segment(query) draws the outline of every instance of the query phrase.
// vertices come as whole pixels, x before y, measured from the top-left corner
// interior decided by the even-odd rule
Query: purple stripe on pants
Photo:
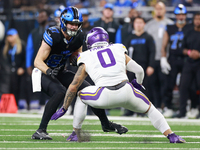
[[[81,99],[86,100],[97,100],[102,92],[104,88],[105,87],[101,87],[99,88],[98,88],[96,92],[92,93],[88,92],[81,92],[80,95]]]
[[[149,99],[146,97],[147,96],[142,93],[143,92],[136,91],[131,83],[127,83],[132,87],[133,92],[135,96],[141,99],[146,103],[149,105],[150,103]]]

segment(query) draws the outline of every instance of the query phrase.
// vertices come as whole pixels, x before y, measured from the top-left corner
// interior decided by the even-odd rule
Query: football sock
[[[148,112],[147,113],[148,116],[150,120],[154,127],[160,131],[162,133],[163,133],[167,130],[170,129],[170,128],[166,120],[162,114],[155,108],[153,104],[152,104]]]
[[[73,122],[73,128],[80,129],[81,129],[82,125],[83,122],[86,116],[87,110],[87,105],[83,103],[80,99],[80,97],[77,97],[77,98],[74,109]]]
[[[48,124],[51,118],[51,117],[56,111],[59,105],[64,98],[65,94],[66,93],[60,92],[56,92],[49,100],[46,105],[44,111],[42,119],[40,124],[39,129],[42,129],[46,130]]]
[[[91,107],[91,108],[94,113],[99,119],[101,121],[101,125],[107,127],[109,127],[109,121],[107,117],[104,109],[99,109]]]

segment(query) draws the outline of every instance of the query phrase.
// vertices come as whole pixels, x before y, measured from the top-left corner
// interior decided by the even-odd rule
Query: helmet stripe
[[[74,7],[72,7],[72,8],[74,15],[74,19],[79,19],[79,16],[78,9]]]

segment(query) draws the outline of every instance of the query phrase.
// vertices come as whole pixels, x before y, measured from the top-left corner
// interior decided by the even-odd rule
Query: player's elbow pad
[[[136,77],[136,80],[138,84],[142,84],[144,77],[144,71],[142,67],[134,61],[132,60],[130,60],[127,64],[126,68],[127,68],[128,71],[135,73]]]

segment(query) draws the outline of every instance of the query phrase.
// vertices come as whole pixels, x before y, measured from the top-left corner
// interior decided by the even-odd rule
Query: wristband
[[[48,75],[51,75],[52,73],[52,69],[50,68],[49,67],[46,71],[47,76]]]
[[[191,51],[192,50],[188,50],[187,53],[188,57],[190,55]]]

